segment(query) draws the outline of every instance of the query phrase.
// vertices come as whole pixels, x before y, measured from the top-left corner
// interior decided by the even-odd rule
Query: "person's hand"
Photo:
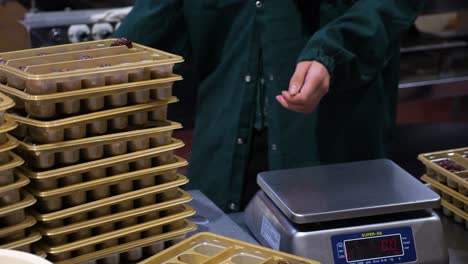
[[[314,110],[324,95],[328,92],[330,83],[330,76],[325,66],[316,61],[304,61],[297,64],[295,72],[291,78],[288,91],[282,91],[282,95],[277,95],[276,98],[281,105],[287,109],[302,113],[309,113]]]

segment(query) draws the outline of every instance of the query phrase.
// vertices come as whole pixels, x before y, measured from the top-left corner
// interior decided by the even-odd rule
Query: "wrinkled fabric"
[[[305,27],[299,11],[292,0],[263,0],[260,7],[252,0],[139,0],[114,36],[128,37],[134,41],[184,56],[190,56],[198,85],[197,109],[189,172],[189,189],[199,189],[224,210],[236,210],[241,199],[242,189],[252,133],[258,112],[257,88],[262,84],[264,119],[268,127],[269,169],[282,169],[384,157],[395,124],[399,63],[399,48],[400,34],[407,30],[423,7],[424,1],[408,0],[341,0],[321,2],[319,30],[313,34]],[[274,97],[286,89],[298,61],[317,60],[326,66],[331,75],[330,92],[324,97],[315,111],[310,114],[295,113],[284,109]]]

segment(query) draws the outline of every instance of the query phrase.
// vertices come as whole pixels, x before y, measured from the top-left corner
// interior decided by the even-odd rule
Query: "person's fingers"
[[[277,95],[279,96],[276,96],[277,101],[286,109],[297,112],[304,113],[304,108],[303,110],[302,106],[294,105],[288,103],[282,95]]]
[[[312,62],[308,61],[304,62],[301,62],[297,64],[295,71],[292,77],[291,78],[289,85],[289,92],[293,95],[297,94],[301,89],[303,85],[306,76]]]
[[[277,94],[276,98],[279,103],[285,108],[288,109],[289,105],[285,99],[282,97],[284,96],[278,95]]]
[[[296,70],[290,82],[290,89],[287,91],[283,91],[277,98],[281,105],[287,109],[298,112],[305,113],[309,113],[314,110],[324,95],[328,93],[330,78],[329,74],[325,66],[315,61],[311,62],[302,62],[297,65]],[[298,88],[298,83],[302,83],[299,89]]]
[[[276,98],[281,105],[285,108],[289,110],[299,112],[303,112],[302,106],[298,105],[294,105],[287,102],[287,100],[282,95],[278,95]]]
[[[305,98],[303,97],[301,93],[299,93],[295,95],[290,95],[292,94],[288,91],[282,91],[282,93],[281,94],[288,104],[301,105],[303,105],[305,102]]]

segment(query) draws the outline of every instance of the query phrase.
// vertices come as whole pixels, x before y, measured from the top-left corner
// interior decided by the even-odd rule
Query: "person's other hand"
[[[330,83],[330,76],[325,66],[316,61],[304,61],[297,64],[295,72],[291,78],[288,91],[282,91],[282,95],[277,95],[276,98],[283,107],[290,110],[302,113],[309,113],[314,110],[324,95],[328,92]]]

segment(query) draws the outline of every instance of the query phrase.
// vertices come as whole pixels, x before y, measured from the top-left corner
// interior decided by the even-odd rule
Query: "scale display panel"
[[[335,263],[340,264],[354,263],[358,264],[383,263],[408,263],[413,262],[417,259],[412,231],[410,227],[404,227],[402,228],[370,231],[350,234],[338,235],[331,237]]]

